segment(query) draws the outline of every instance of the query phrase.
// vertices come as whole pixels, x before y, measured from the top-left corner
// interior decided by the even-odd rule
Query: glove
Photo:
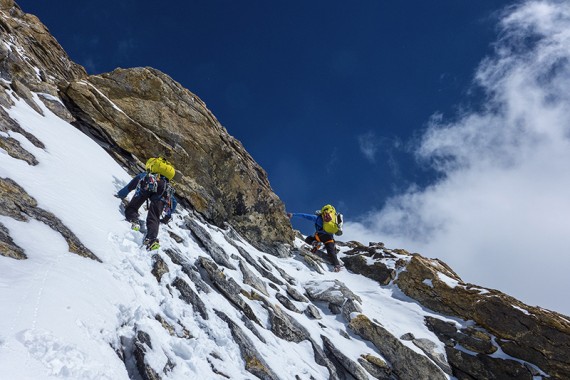
[[[168,224],[171,219],[171,217],[170,216],[166,216],[160,220],[160,223],[164,224]]]
[[[124,188],[118,191],[115,195],[115,197],[120,198],[118,199],[123,199],[127,197],[130,191],[129,191],[127,187]]]
[[[293,218],[292,217],[292,214],[290,213],[288,213],[286,214],[289,219]]]

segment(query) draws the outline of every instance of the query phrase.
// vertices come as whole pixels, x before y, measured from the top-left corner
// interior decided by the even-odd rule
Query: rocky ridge
[[[241,368],[261,379],[278,379],[284,376],[272,368],[275,344],[293,348],[300,344],[309,347],[316,371],[309,378],[325,373],[329,379],[467,379],[498,378],[503,379],[570,378],[570,320],[566,316],[527,305],[496,290],[465,283],[445,263],[374,243],[364,246],[353,241],[343,246],[341,256],[349,276],[363,275],[378,283],[378,289],[388,289],[411,304],[421,305],[425,313],[423,329],[431,331],[430,339],[409,334],[397,335],[376,316],[365,312],[369,301],[338,279],[331,278],[327,261],[303,251],[299,239],[291,251],[285,244],[294,240],[286,221],[271,228],[266,221],[276,215],[283,219],[283,206],[271,191],[264,172],[215,119],[200,100],[164,74],[149,68],[129,69],[91,77],[71,61],[38,19],[22,12],[12,1],[0,0],[0,65],[2,72],[0,99],[0,141],[4,163],[22,161],[35,166],[39,160],[14,137],[19,134],[39,150],[44,144],[8,114],[16,99],[24,99],[35,112],[44,113],[38,102],[97,141],[124,166],[134,172],[147,155],[164,154],[186,174],[179,185],[187,206],[168,228],[164,248],[149,261],[142,260],[138,264],[144,287],[157,287],[164,298],[159,309],[144,313],[132,312],[116,335],[113,346],[131,378],[167,379],[183,365],[179,347],[194,347],[212,338],[208,323],[224,323],[241,358],[226,357],[213,350],[208,357],[208,372],[200,375],[213,378],[232,378],[231,368]],[[55,215],[41,209],[24,188],[9,178],[0,178],[0,215],[17,220],[37,219],[60,233],[68,241],[69,251],[99,261]],[[7,228],[0,223],[0,255],[26,260],[26,252],[13,241]],[[344,350],[338,339],[350,344],[361,342],[359,358]],[[171,314],[181,302],[192,311],[191,316]],[[311,279],[300,283],[294,273],[311,272]],[[222,303],[235,309],[235,314],[222,311]],[[285,271],[291,260],[299,268]],[[170,337],[171,345],[163,345],[164,336]],[[301,372],[295,378],[305,378]]]
[[[492,355],[499,350],[513,357],[535,365],[555,378],[564,378],[569,375],[570,361],[565,353],[570,353],[570,319],[564,315],[537,307],[531,307],[499,291],[465,283],[450,267],[440,260],[427,258],[401,250],[386,249],[382,243],[371,244],[367,247],[353,241],[344,261],[349,269],[378,281],[382,285],[394,284],[405,294],[431,310],[472,323],[468,328],[458,328],[452,323],[446,323],[436,318],[426,318],[426,324],[446,345],[446,354],[454,375],[460,378],[529,378],[537,373],[534,367],[516,361],[497,359]]]

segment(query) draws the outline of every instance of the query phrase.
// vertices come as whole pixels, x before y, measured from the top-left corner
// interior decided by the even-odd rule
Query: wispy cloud
[[[327,153],[329,154],[325,167],[327,174],[333,174],[337,165],[339,161],[339,156],[338,149],[335,147]]]
[[[367,160],[373,163],[376,161],[376,155],[379,148],[379,145],[375,135],[373,132],[369,131],[369,132],[357,136],[358,144],[359,144],[359,148],[361,152]]]
[[[432,119],[416,150],[417,157],[443,174],[440,181],[426,188],[411,188],[405,193],[389,200],[383,209],[371,213],[358,223],[347,223],[345,236],[363,241],[383,240],[390,245],[416,250],[424,255],[441,258],[457,270],[464,280],[500,289],[528,303],[554,309],[570,315],[570,302],[566,293],[570,286],[570,278],[567,274],[570,263],[570,90],[570,6],[565,1],[528,1],[508,9],[502,18],[494,55],[482,60],[475,77],[476,84],[482,88],[486,96],[483,109],[464,112],[451,122],[437,116]],[[372,146],[367,151],[372,158],[377,153]]]
[[[396,138],[391,138],[383,136],[377,136],[374,131],[369,131],[363,134],[357,135],[357,140],[360,151],[369,162],[376,163],[378,154],[385,153],[388,157],[388,161],[393,161],[393,154],[394,150],[402,149],[402,145],[400,140]]]

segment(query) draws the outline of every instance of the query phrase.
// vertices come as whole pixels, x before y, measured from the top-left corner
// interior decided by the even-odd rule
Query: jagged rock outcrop
[[[229,269],[235,269],[235,267],[230,261],[229,257],[225,252],[212,238],[210,234],[195,221],[191,219],[186,219],[186,225],[200,245],[204,248],[216,263],[225,267]]]
[[[367,257],[377,258],[379,259],[384,258],[386,254],[383,252],[383,245],[379,247],[371,246],[367,247],[361,246],[357,246],[346,252],[347,256],[343,258],[343,262],[346,268],[352,271],[373,279],[377,281],[382,285],[386,285],[396,278],[396,270],[393,268],[388,268],[386,264],[380,260],[376,260],[372,265],[368,265]]]
[[[154,275],[158,282],[160,282],[162,278],[163,275],[169,272],[169,270],[168,266],[161,256],[160,256],[156,254],[152,256],[153,260],[153,270],[150,272]]]
[[[246,261],[250,265],[254,268],[261,274],[261,276],[271,281],[275,285],[280,285],[278,286],[284,285],[283,281],[282,281],[276,276],[271,272],[271,268],[267,268],[262,265],[253,259],[249,253],[240,246],[234,245],[238,250],[240,254]]]
[[[162,378],[161,373],[165,374],[172,370],[173,364],[168,360],[165,364],[163,370],[159,373],[153,369],[152,365],[146,359],[148,352],[153,349],[150,335],[144,331],[141,330],[136,333],[133,350],[133,354],[138,371],[138,375],[144,380],[161,380]],[[132,375],[136,377],[136,374]]]
[[[492,343],[492,336],[488,333],[482,330],[471,327],[463,328],[458,329],[454,323],[444,321],[440,319],[432,317],[427,317],[425,322],[429,329],[435,333],[441,341],[445,343],[449,347],[454,347],[457,343],[467,349],[476,353],[487,354],[492,354],[497,351],[498,348]]]
[[[436,343],[428,339],[424,338],[416,338],[412,333],[408,333],[403,336],[399,338],[402,340],[407,340],[412,341],[413,344],[419,348],[432,360],[447,374],[452,375],[452,371],[450,367],[444,354],[439,352],[438,351]]]
[[[234,322],[226,315],[220,311],[216,311],[216,314],[227,323],[233,337],[239,347],[245,362],[245,366],[247,370],[257,377],[264,380],[278,380],[279,378],[265,362],[252,342]]]
[[[0,255],[17,259],[26,259],[27,257],[23,249],[16,244],[11,237],[7,228],[0,222]]]
[[[287,284],[286,285],[286,291],[288,295],[296,301],[300,302],[304,302],[305,303],[310,301],[302,294],[296,289],[291,286]]]
[[[73,80],[86,77],[86,72],[81,66],[72,62],[63,49],[36,16],[24,13],[13,0],[1,0],[0,5],[0,69],[0,133],[0,148],[12,157],[24,161],[29,165],[37,165],[38,161],[35,156],[23,148],[19,141],[8,134],[10,132],[21,134],[36,147],[44,149],[43,143],[22,128],[15,120],[11,119],[4,108],[11,108],[14,104],[13,97],[23,100],[38,112],[42,112],[36,101],[41,101],[55,113],[63,117],[69,116],[69,112],[65,112],[51,100],[58,96],[58,86]],[[29,217],[40,220],[61,233],[69,244],[70,251],[86,257],[98,260],[59,219],[52,214],[38,207],[36,201],[26,193],[24,189],[9,178],[1,180],[0,190],[1,196],[0,214],[24,221]],[[1,231],[0,254],[19,259],[27,257],[22,249],[15,245],[6,228],[2,226]],[[34,93],[42,94],[35,98]]]
[[[561,378],[570,377],[570,356],[565,354],[570,352],[570,321],[562,315],[543,309],[529,306],[499,291],[464,283],[446,264],[438,260],[431,260],[416,254],[412,255],[405,271],[400,273],[396,282],[400,289],[409,296],[433,310],[467,320],[472,320],[496,337],[496,341],[504,352],[512,356],[533,363],[551,375]]]
[[[298,309],[296,305],[286,296],[280,293],[277,293],[276,296],[277,300],[285,307],[289,310],[292,311],[296,313],[302,313],[302,311]]]
[[[322,317],[320,313],[318,308],[311,304],[309,304],[305,310],[305,314],[311,318],[316,319],[322,319]]]
[[[308,296],[314,300],[327,302],[336,305],[341,306],[349,300],[355,300],[359,302],[362,302],[359,296],[355,294],[339,280],[326,280],[322,281],[307,281],[304,286]]]
[[[0,134],[0,149],[3,149],[9,155],[14,158],[24,161],[29,165],[34,166],[38,164],[38,162],[34,155],[22,147],[19,141],[7,135],[9,131],[17,132],[25,136],[37,147],[44,149],[44,145],[43,144],[21,128],[17,122],[10,118],[4,109],[0,107],[0,132],[4,132],[4,134]]]
[[[8,216],[19,221],[27,221],[32,218],[44,223],[54,230],[59,232],[65,239],[69,246],[69,251],[94,260],[101,261],[88,248],[84,246],[74,233],[61,222],[61,220],[51,213],[37,206],[37,202],[34,198],[27,194],[25,190],[12,180],[8,178],[0,178],[0,215]],[[8,236],[5,226],[0,224],[1,228],[2,244],[0,244],[0,255],[22,259],[26,256],[21,249],[13,243],[12,239]]]
[[[490,378],[503,379],[531,380],[534,379],[531,369],[514,360],[493,358],[489,356],[480,354],[474,355],[458,350],[447,348],[446,352],[449,363],[454,369],[454,373],[457,378],[461,380],[484,379],[492,379]]]
[[[182,271],[190,278],[197,288],[199,290],[207,294],[211,292],[211,289],[209,285],[201,279],[198,269],[194,266],[188,262],[188,261],[181,253],[171,249],[168,249],[164,251],[168,257],[172,260],[174,264],[180,265],[182,267]]]
[[[213,260],[205,257],[200,257],[199,262],[207,274],[209,281],[213,282],[217,289],[219,289],[222,294],[237,307],[251,320],[260,325],[260,323],[250,306],[241,298],[242,290],[241,288],[234,279],[230,277],[226,277],[222,270],[220,270]]]
[[[267,289],[264,282],[252,271],[248,267],[243,260],[240,260],[239,268],[242,273],[244,277],[244,283],[250,286],[264,295],[269,296]]]
[[[204,303],[196,292],[192,290],[189,284],[180,278],[176,278],[172,284],[180,293],[180,298],[182,299],[190,305],[192,305],[195,311],[199,313],[201,317],[205,320],[209,319],[208,313],[206,307]]]
[[[365,370],[358,364],[342,353],[342,351],[335,346],[330,339],[325,336],[321,336],[325,348],[325,352],[337,367],[337,372],[341,373],[344,371],[348,372],[351,376],[358,380],[368,380],[369,378]]]
[[[386,380],[392,380],[396,379],[387,363],[381,359],[373,355],[367,354],[368,355],[363,355],[357,360],[365,370],[377,379]]]
[[[457,328],[451,324],[432,318],[426,319],[426,324],[446,345],[447,356],[455,359],[449,361],[454,376],[462,378],[487,378],[482,374],[491,373],[498,378],[510,376],[526,378],[534,372],[530,367],[517,362],[490,357],[499,347],[508,355],[532,363],[553,377],[562,379],[570,377],[570,356],[562,353],[570,353],[570,322],[568,318],[560,314],[539,308],[529,306],[501,292],[465,283],[449,266],[440,260],[426,258],[418,254],[411,254],[403,250],[387,250],[382,243],[371,243],[368,248],[353,242],[351,255],[358,254],[384,263],[391,260],[391,267],[398,271],[397,277],[391,282],[397,285],[405,294],[431,310],[468,321],[474,321],[477,325],[467,328]],[[362,269],[358,272],[377,280],[377,275],[371,270]],[[457,344],[466,349],[474,352],[473,356],[456,347]],[[485,372],[480,371],[476,368],[487,368]],[[493,344],[492,335],[497,346]]]
[[[0,78],[0,88],[12,90],[18,97],[23,99],[35,109],[41,113],[34,101],[31,92],[46,94],[40,100],[49,99],[49,95],[56,97],[58,93],[58,86],[87,76],[84,69],[70,60],[67,54],[36,16],[24,13],[13,0],[3,0],[0,5],[0,40],[4,42],[0,47]],[[9,106],[14,103],[4,91],[0,91],[0,105]],[[51,109],[52,105],[48,100],[45,105]]]
[[[402,342],[391,334],[383,327],[373,322],[362,314],[351,320],[349,326],[355,333],[364,338],[371,341],[378,349],[383,356],[388,359],[392,366],[392,369],[397,376],[402,379],[430,379],[434,380],[447,378],[440,369],[428,359],[405,346]]]

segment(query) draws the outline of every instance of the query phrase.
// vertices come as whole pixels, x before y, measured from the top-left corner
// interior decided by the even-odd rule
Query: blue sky
[[[74,60],[84,66],[90,74],[110,71],[117,67],[151,66],[163,71],[202,98],[229,132],[239,140],[267,172],[274,189],[292,211],[309,211],[332,202],[354,217],[384,203],[385,199],[414,182],[425,183],[433,173],[415,164],[410,145],[434,112],[451,113],[466,97],[475,68],[488,51],[495,37],[496,11],[508,3],[496,1],[439,1],[436,6],[429,2],[363,1],[353,5],[338,1],[171,1],[167,7],[150,1],[101,1],[93,2],[59,1],[42,2],[26,0],[18,2],[25,11],[38,15]]]
[[[52,0],[48,2],[17,1],[25,11],[39,16],[73,59],[93,74],[111,71],[117,67],[152,66],[166,73],[203,99],[229,133],[238,138],[269,175],[272,186],[291,212],[310,212],[330,202],[345,214],[347,238],[367,241],[383,241],[390,247],[401,247],[447,261],[465,281],[500,289],[532,305],[539,305],[570,314],[570,303],[567,299],[570,235],[568,191],[570,180],[570,2],[554,0],[499,1],[494,0],[393,1],[360,1],[351,3],[336,1],[170,1],[167,6],[148,1],[109,1],[87,2]],[[310,225],[294,225],[309,234]]]

